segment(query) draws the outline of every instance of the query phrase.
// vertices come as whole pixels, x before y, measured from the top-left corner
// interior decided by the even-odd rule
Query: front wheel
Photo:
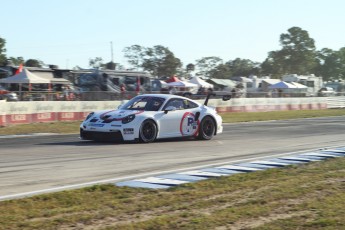
[[[202,140],[210,140],[214,136],[215,130],[215,123],[213,119],[209,116],[205,116],[207,117],[203,118],[200,124],[199,129],[199,133],[198,138]]]
[[[145,120],[141,125],[139,132],[139,137],[140,141],[144,143],[148,143],[152,142],[156,139],[157,133],[157,126],[154,121],[150,120]]]

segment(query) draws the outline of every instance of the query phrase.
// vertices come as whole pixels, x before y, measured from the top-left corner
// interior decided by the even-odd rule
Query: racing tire
[[[203,140],[209,140],[213,138],[215,131],[215,123],[213,119],[209,116],[207,116],[203,118],[200,124],[199,129],[198,139]]]
[[[140,142],[147,143],[154,142],[157,136],[157,127],[156,123],[152,120],[145,120],[141,125],[139,132],[139,136]]]

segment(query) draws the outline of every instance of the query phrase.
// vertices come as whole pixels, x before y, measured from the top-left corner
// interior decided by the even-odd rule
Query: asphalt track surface
[[[209,141],[202,141],[191,139],[167,139],[148,144],[132,143],[101,143],[79,140],[78,135],[57,135],[14,137],[0,137],[0,200],[15,198],[23,196],[74,188],[100,183],[110,183],[147,176],[157,175],[168,172],[177,172],[183,170],[222,164],[233,161],[257,158],[274,155],[328,147],[345,146],[345,117],[330,117],[324,118],[302,119],[279,121],[240,123],[224,125],[224,132]]]

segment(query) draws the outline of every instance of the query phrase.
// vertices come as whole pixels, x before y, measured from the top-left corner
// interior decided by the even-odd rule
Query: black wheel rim
[[[213,122],[209,119],[208,119],[204,121],[202,129],[204,134],[204,135],[209,137],[212,136],[212,135],[214,131],[214,126]]]
[[[148,122],[144,124],[142,128],[142,135],[144,140],[149,141],[155,138],[155,128],[153,124],[149,122]]]

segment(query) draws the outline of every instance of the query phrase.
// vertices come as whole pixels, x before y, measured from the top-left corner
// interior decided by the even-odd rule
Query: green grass
[[[345,116],[345,109],[328,109],[326,110],[298,110],[282,111],[260,112],[250,112],[228,113],[222,113],[221,115],[225,123],[244,122],[256,121],[279,120],[291,119],[304,118],[323,117],[334,116]]]
[[[333,109],[331,110],[307,110],[285,111],[261,112],[254,112],[222,113],[220,114],[223,118],[224,123],[245,122],[256,121],[279,120],[286,119],[307,118],[316,117],[339,116],[345,116],[345,109]],[[42,123],[38,123],[18,125],[13,125],[4,127],[0,127],[0,135],[22,134],[35,133],[78,133],[81,121],[77,121],[75,122],[60,122]]]
[[[342,229],[345,225],[345,158],[339,158],[310,164],[236,175],[224,177],[188,184],[165,190],[136,189],[109,185],[99,185],[81,189],[42,195],[18,200],[4,201],[0,203],[0,229],[146,229],[213,229],[218,228],[225,229]]]
[[[0,202],[0,230],[15,229],[189,229],[313,229],[343,229],[345,225],[345,157],[303,165],[230,176],[224,177],[188,184],[165,190],[138,189],[108,185],[98,185],[81,189],[41,195],[28,198]],[[345,110],[310,110],[298,111],[222,114],[224,122],[241,122],[331,116],[345,116]],[[17,134],[37,132],[70,133],[78,132],[80,122],[58,122],[11,126],[0,128],[0,134]]]
[[[0,127],[0,135],[24,134],[37,133],[67,133],[65,134],[71,133],[75,133],[79,132],[79,126],[81,122],[82,121],[78,121],[76,122],[58,122],[40,123],[24,124],[12,125]]]

